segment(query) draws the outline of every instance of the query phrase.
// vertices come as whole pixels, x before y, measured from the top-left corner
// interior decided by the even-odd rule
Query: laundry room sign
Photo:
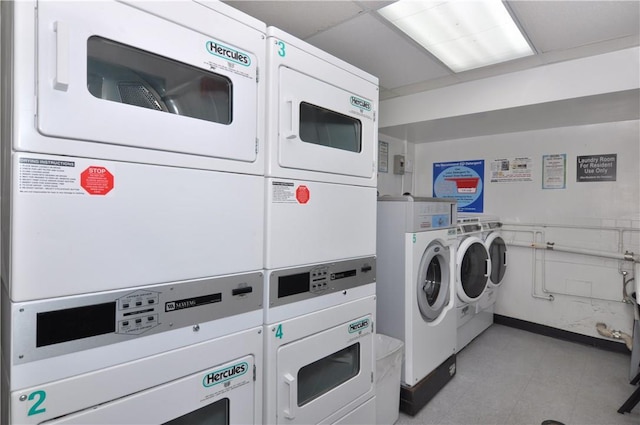
[[[616,181],[617,167],[617,154],[602,154],[598,155],[577,156],[577,182]]]

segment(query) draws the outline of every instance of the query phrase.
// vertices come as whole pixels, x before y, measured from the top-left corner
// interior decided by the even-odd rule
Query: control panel
[[[367,257],[367,258],[348,260],[311,266],[306,266],[273,271],[268,275],[269,299],[269,306],[271,307],[283,305],[339,291],[344,291],[359,286],[376,282],[375,257]]]
[[[251,273],[157,285],[147,287],[36,301],[11,305],[12,315],[14,364],[19,364],[124,341],[223,318],[262,309],[264,280],[262,273]]]

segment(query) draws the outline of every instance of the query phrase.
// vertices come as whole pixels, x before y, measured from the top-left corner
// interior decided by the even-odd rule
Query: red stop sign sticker
[[[113,189],[114,185],[114,177],[105,167],[97,166],[90,166],[80,174],[80,183],[87,193],[91,195],[105,195]]]
[[[309,201],[310,197],[310,193],[308,188],[304,185],[301,185],[297,187],[296,192],[296,197],[297,201],[301,204],[305,204]]]

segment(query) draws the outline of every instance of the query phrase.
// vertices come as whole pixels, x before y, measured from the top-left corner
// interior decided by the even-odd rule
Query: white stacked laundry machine
[[[374,346],[376,253],[376,161],[378,82],[376,78],[276,28],[267,28],[267,114],[265,273],[265,381],[264,424],[375,423],[375,365]]]
[[[454,376],[456,369],[456,312],[454,306],[454,294],[456,250],[456,228],[457,204],[455,200],[406,196],[397,197],[383,196],[378,199],[377,252],[378,275],[377,284],[378,306],[377,311],[379,332],[403,341],[405,348],[401,373],[400,408],[404,412],[414,416]]]
[[[2,77],[1,213],[2,241],[2,424],[157,423],[261,423],[262,417],[264,182],[264,104],[266,83],[257,76],[265,61],[265,25],[219,2],[23,2],[1,2]]]

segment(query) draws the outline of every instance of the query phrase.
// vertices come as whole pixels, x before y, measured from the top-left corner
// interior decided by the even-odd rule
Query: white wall
[[[414,155],[414,145],[398,139],[388,136],[380,135],[379,140],[388,143],[388,168],[387,172],[378,172],[378,191],[380,195],[400,195],[406,192],[413,193],[413,186],[414,166],[415,162]],[[405,168],[405,175],[394,174],[394,155],[404,155],[406,163]]]
[[[611,227],[640,228],[640,121],[629,121],[549,129],[419,144],[415,146],[415,182],[417,195],[432,196],[433,162],[485,159],[484,213],[498,215],[506,223],[538,223],[536,227],[545,233],[537,237],[561,245],[616,251],[618,247],[617,231],[605,229]],[[621,269],[631,271],[631,267],[618,261],[579,255],[510,247],[508,269],[496,306],[496,313],[596,337],[595,323],[601,321],[616,329],[631,333],[632,308],[622,302]],[[615,182],[576,182],[576,156],[617,153],[617,178]],[[491,162],[497,158],[531,157],[533,164],[532,182],[490,183]],[[542,154],[563,154],[567,156],[566,189],[542,190]],[[640,252],[640,232],[625,234],[622,248],[636,253]],[[507,241],[529,241],[531,236],[520,232],[505,232]],[[562,228],[543,227],[544,223],[566,226]],[[549,294],[554,294],[554,302],[542,299]],[[586,226],[594,229],[576,229],[571,226]],[[543,284],[549,293],[543,294]]]

